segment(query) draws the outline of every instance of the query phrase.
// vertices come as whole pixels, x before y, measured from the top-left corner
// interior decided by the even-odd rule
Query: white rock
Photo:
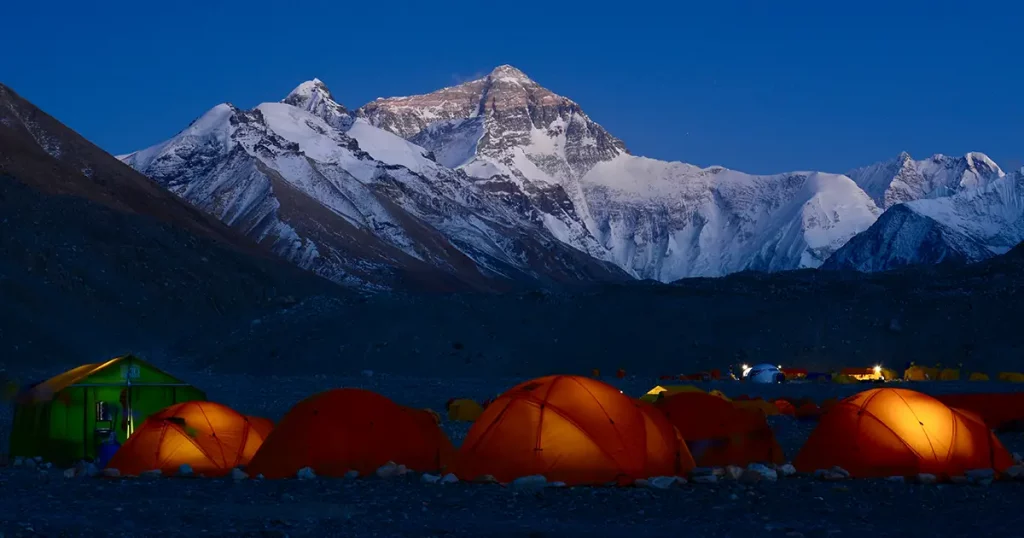
[[[25,458],[21,456],[16,456],[18,457],[15,457],[12,463],[12,467],[21,467],[25,465]]]
[[[919,473],[916,477],[916,481],[921,484],[934,484],[938,481],[936,475],[927,473]]]
[[[404,474],[403,470],[404,466],[400,466],[392,462],[388,462],[388,463],[380,467],[376,471],[376,475],[381,478],[393,478]]]
[[[39,463],[43,463],[44,461],[43,457],[39,456],[35,456],[33,459],[37,464]]]
[[[49,469],[53,466],[51,462],[44,462],[40,464],[40,467],[43,469]]]
[[[1009,467],[1004,473],[1007,478],[1015,480],[1024,480],[1024,465],[1019,464]]]
[[[351,480],[351,479],[355,479],[359,477],[359,471],[355,470],[350,470],[345,473],[344,478]]]
[[[648,480],[651,487],[657,489],[669,489],[677,483],[676,477],[672,476],[659,476],[657,477],[653,477]]]
[[[76,474],[80,476],[91,477],[95,477],[100,474],[100,470],[94,463],[90,462],[80,462],[76,467]]]
[[[650,487],[650,482],[646,479],[636,479],[634,482],[634,486],[640,488],[646,488]]]
[[[459,482],[458,477],[452,473],[447,473],[441,480],[441,484],[454,484]]]
[[[893,475],[895,476],[890,476],[885,479],[886,481],[896,483],[904,483],[905,481],[905,477],[903,476]]]
[[[777,470],[779,475],[783,477],[788,477],[792,476],[796,474],[796,470],[794,466],[790,463],[786,463],[786,464],[779,466]]]
[[[296,473],[296,478],[300,480],[308,480],[315,479],[316,475],[312,468],[308,467],[304,467]]]
[[[265,476],[261,473],[255,477],[255,480],[264,480],[265,478]]]
[[[739,480],[743,473],[743,468],[735,465],[729,465],[725,467],[725,478],[733,480]]]
[[[177,476],[182,477],[190,477],[194,476],[194,470],[189,464],[185,463],[180,465],[177,471]]]
[[[159,478],[163,476],[161,469],[152,469],[154,470],[143,471],[139,476],[140,478],[153,479]]]
[[[542,475],[531,475],[518,478],[512,481],[509,486],[513,488],[520,489],[541,488],[546,486],[547,482],[546,478]]]
[[[691,476],[690,480],[695,483],[700,484],[714,484],[718,483],[718,476],[713,474],[709,475],[703,475]]]
[[[64,478],[70,479],[75,477],[77,473],[75,468],[69,468],[65,470],[64,470],[63,474]]]
[[[29,458],[31,459],[25,459],[22,464],[22,466],[29,468],[36,468],[38,465],[37,460]]]
[[[752,463],[747,466],[747,471],[752,471],[759,474],[762,480],[774,481],[778,480],[778,473],[777,471],[762,464],[756,463]]]
[[[425,473],[421,475],[421,482],[432,484],[436,484],[441,480],[441,476]]]
[[[238,468],[233,468],[230,473],[230,478],[235,481],[239,481],[248,479],[249,475],[245,472]]]
[[[101,476],[109,478],[117,478],[121,476],[120,471],[115,468],[104,468],[101,472]]]
[[[1013,461],[1017,464],[1024,464],[1024,457],[1020,453],[1014,452],[1012,455]]]

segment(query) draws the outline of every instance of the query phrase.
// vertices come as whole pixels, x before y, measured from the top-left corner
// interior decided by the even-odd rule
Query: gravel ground
[[[932,535],[963,536],[983,530],[987,536],[1024,537],[1024,514],[1019,509],[1024,483],[997,483],[987,487],[960,485],[917,485],[874,480],[822,482],[806,478],[785,478],[776,483],[699,485],[693,483],[668,490],[625,488],[566,488],[525,491],[490,485],[430,485],[413,475],[395,479],[250,481],[186,479],[65,479],[59,469],[0,468],[0,529],[4,536],[407,536],[483,537],[612,536],[641,532],[649,536],[789,536],[887,536]],[[208,391],[210,397],[246,412],[277,418],[304,396],[333,387],[358,386],[377,390],[404,404],[441,410],[448,397],[488,398],[520,380],[514,379],[418,379],[376,375],[353,378],[267,378],[177,373]],[[864,386],[814,385],[754,387],[723,383],[716,385],[731,394],[810,396],[817,399],[851,394]],[[782,416],[770,420],[790,459],[813,428],[813,423],[801,423]],[[1004,384],[930,383],[913,386],[929,393],[1009,389]],[[628,394],[641,394],[655,382],[648,379],[628,379],[615,382]],[[457,444],[463,439],[469,425],[444,421],[444,427]],[[1002,439],[1012,451],[1024,452],[1024,434],[1006,434]],[[0,417],[5,437],[10,424],[10,409],[6,407]]]

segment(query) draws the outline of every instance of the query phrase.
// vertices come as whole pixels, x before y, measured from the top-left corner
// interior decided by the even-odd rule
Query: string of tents
[[[10,456],[28,458],[43,455],[64,465],[88,459],[108,476],[131,476],[154,472],[214,477],[236,474],[254,478],[283,479],[307,476],[343,477],[379,474],[384,467],[424,473],[459,481],[509,483],[529,476],[564,485],[628,486],[657,477],[682,477],[731,466],[777,469],[789,462],[767,419],[775,415],[816,422],[815,429],[791,461],[795,473],[815,473],[839,467],[852,478],[930,475],[949,481],[978,469],[990,470],[997,477],[1019,473],[1020,465],[1001,443],[995,432],[1024,427],[1024,391],[930,396],[903,386],[873,385],[849,397],[818,402],[805,398],[768,400],[742,395],[732,398],[717,390],[706,391],[694,385],[660,385],[636,398],[595,377],[556,375],[524,381],[485,403],[459,397],[446,402],[443,416],[435,411],[404,406],[380,394],[365,389],[341,388],[315,394],[294,405],[278,423],[240,413],[133,356],[82,367],[25,389],[16,400]],[[120,404],[147,408],[126,412],[120,421],[100,412],[95,398],[117,394]],[[440,426],[444,419],[472,422],[465,440],[456,448]],[[54,428],[39,417],[74,425],[73,417],[83,418],[80,427]]]

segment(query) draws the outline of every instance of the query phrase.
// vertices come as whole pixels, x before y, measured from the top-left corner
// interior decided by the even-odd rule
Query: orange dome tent
[[[655,406],[645,401],[638,399],[636,403],[644,414],[646,432],[647,464],[645,473],[646,477],[667,476],[678,476],[688,474],[696,465],[680,433]]]
[[[269,419],[262,417],[250,415],[245,416],[249,421],[252,427],[260,434],[263,439],[267,438],[274,428],[274,423]]]
[[[796,408],[790,401],[783,399],[778,399],[773,402],[776,407],[777,407],[779,414],[790,416],[795,416],[796,412]]]
[[[459,451],[455,474],[465,480],[475,480],[487,474],[504,483],[520,477],[539,474],[551,481],[560,481],[570,485],[619,483],[628,484],[639,478],[647,478],[652,474],[674,474],[675,468],[667,464],[675,459],[674,453],[656,451],[649,439],[659,437],[647,428],[652,424],[663,438],[667,430],[649,417],[634,400],[608,384],[584,377],[559,375],[539,378],[519,384],[498,397],[474,423]],[[672,447],[671,440],[659,443]]]
[[[295,476],[300,469],[310,466],[317,475],[339,477],[353,469],[363,475],[369,474],[390,461],[405,465],[416,472],[439,471],[449,464],[454,449],[429,411],[404,407],[379,394],[367,390],[347,388],[330,390],[309,397],[295,405],[278,424],[249,464],[247,471],[252,475],[262,474],[267,478],[286,478]]]
[[[1020,431],[1024,423],[1024,393],[1017,392],[1015,393],[991,393],[951,394],[936,396],[936,398],[948,406],[966,410],[976,413],[990,428],[999,431]]]
[[[265,440],[263,434],[248,418],[225,406],[210,401],[190,401],[171,406],[150,416],[135,431],[109,462],[108,467],[118,469],[122,475],[137,475],[146,471],[159,469],[166,474],[176,474],[181,464],[188,464],[197,475],[216,476],[227,474],[232,468],[247,464]]]
[[[906,389],[881,388],[861,392],[834,405],[824,416],[793,462],[798,471],[809,472],[839,466],[857,478],[915,475],[923,472],[946,477],[960,475],[970,469],[991,468],[1001,471],[1012,465],[1012,458],[983,422],[973,414],[950,408],[930,396]]]
[[[763,414],[757,411],[736,408],[731,402],[711,395],[693,392],[676,394],[659,402],[658,407],[679,430],[698,466],[744,465],[755,462],[783,463],[783,453]]]
[[[805,402],[795,408],[794,417],[800,420],[815,420],[819,419],[823,412],[819,406],[813,402]]]

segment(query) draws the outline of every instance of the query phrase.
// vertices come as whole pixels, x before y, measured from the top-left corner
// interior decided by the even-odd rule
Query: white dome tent
[[[743,372],[743,379],[751,383],[766,384],[781,383],[785,381],[785,376],[777,366],[769,364],[760,364],[752,367],[744,367]]]

